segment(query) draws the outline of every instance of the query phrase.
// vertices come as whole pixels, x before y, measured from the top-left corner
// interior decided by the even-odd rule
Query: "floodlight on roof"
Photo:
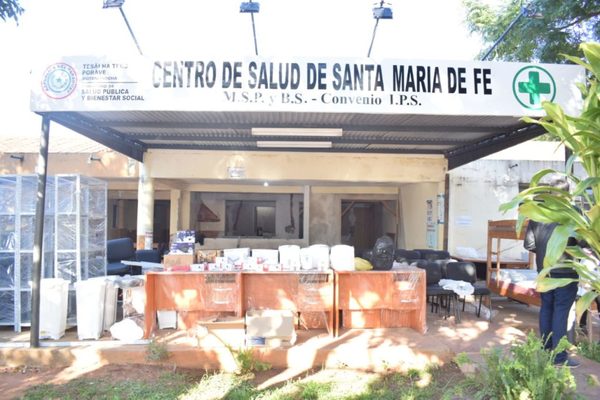
[[[103,3],[103,8],[108,8],[121,7],[124,3],[125,0],[104,0]]]
[[[240,13],[249,13],[251,17],[253,33],[255,51],[255,55],[259,56],[258,55],[257,41],[256,36],[256,32],[254,20],[254,14],[260,12],[260,4],[256,2],[252,2],[251,0],[247,2],[242,2],[240,5]]]
[[[383,1],[382,1],[380,6],[373,8],[373,17],[376,19],[393,19],[393,13],[391,8],[389,7],[384,7],[383,5]]]
[[[379,4],[375,3],[376,7],[373,8],[373,16],[376,20],[373,32],[371,43],[368,52],[367,57],[371,57],[370,56],[374,41],[378,25],[380,19],[393,19],[393,13],[391,7],[388,7],[392,4],[388,3],[387,4],[384,0],[380,0]]]
[[[240,13],[258,13],[260,10],[260,3],[250,1],[248,2],[242,2],[240,5]]]

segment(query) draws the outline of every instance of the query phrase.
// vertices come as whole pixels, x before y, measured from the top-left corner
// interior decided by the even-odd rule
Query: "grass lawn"
[[[409,371],[403,374],[399,373],[378,374],[344,370],[325,370],[313,371],[276,387],[260,388],[261,373],[241,376],[223,373],[192,374],[188,372],[162,372],[150,380],[125,380],[108,377],[88,378],[80,378],[61,385],[40,385],[27,391],[23,398],[28,399],[170,399],[204,400],[215,399],[259,399],[263,400],[328,399],[334,400],[350,399],[354,400],[371,399],[442,399],[461,398],[469,392],[470,383],[453,363],[440,367],[431,368],[426,371]],[[269,376],[277,375],[277,371],[266,371]]]

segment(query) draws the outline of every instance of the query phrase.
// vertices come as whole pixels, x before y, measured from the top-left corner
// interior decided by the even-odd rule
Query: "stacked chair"
[[[458,322],[460,320],[459,296],[453,291],[445,289],[438,284],[441,279],[461,280],[472,284],[475,288],[474,292],[475,300],[479,299],[476,315],[480,317],[483,297],[487,296],[489,300],[490,314],[491,321],[491,291],[485,286],[485,282],[477,282],[476,271],[475,265],[469,262],[457,262],[451,261],[450,255],[447,251],[427,249],[417,249],[413,250],[397,249],[395,254],[395,258],[397,262],[413,264],[426,271],[426,292],[427,300],[431,305],[431,312],[439,313],[441,307],[445,309],[445,317],[454,314]],[[465,308],[465,297],[462,300],[462,312]]]
[[[431,305],[431,312],[439,312],[440,307],[445,307],[446,312],[445,316],[448,317],[452,309],[457,319],[461,318],[458,314],[458,296],[451,290],[445,289],[438,284],[443,277],[442,272],[442,263],[438,260],[432,261],[420,259],[416,263],[417,267],[425,270],[426,274],[426,292],[427,300]]]
[[[476,314],[479,318],[481,312],[482,300],[484,296],[488,297],[490,312],[489,320],[491,321],[491,293],[490,289],[486,287],[485,282],[478,284],[476,276],[476,268],[474,264],[470,262],[450,262],[446,264],[446,278],[449,279],[465,281],[471,283],[474,287],[474,296],[476,300],[479,296],[479,303]],[[463,312],[465,305],[465,300],[463,297]]]

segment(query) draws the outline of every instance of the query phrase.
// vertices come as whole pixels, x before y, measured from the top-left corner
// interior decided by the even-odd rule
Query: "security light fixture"
[[[10,154],[9,158],[19,160],[21,162],[25,161],[24,160],[24,155],[22,154]]]
[[[373,8],[373,17],[376,19],[393,19],[393,13],[391,8],[389,7],[384,7],[383,4],[383,0],[380,5],[380,6]]]
[[[123,5],[125,0],[104,0],[103,3],[103,8],[107,8],[120,7]]]
[[[485,61],[491,54],[495,49],[504,39],[511,29],[516,25],[519,20],[523,17],[530,19],[542,19],[545,17],[534,7],[533,3],[529,3],[521,8],[519,13],[511,22],[505,30],[501,35],[486,53],[482,58],[482,61]]]
[[[90,164],[95,161],[100,162],[102,161],[101,157],[97,157],[93,154],[90,154],[88,158],[87,163]]]
[[[257,141],[256,143],[257,147],[262,148],[332,148],[332,142],[330,141],[274,141]]]
[[[378,5],[375,3],[376,7],[373,8],[373,16],[376,20],[373,32],[371,41],[368,52],[367,57],[370,57],[378,25],[380,19],[393,19],[393,14],[390,3],[387,3],[383,0],[381,0]]]
[[[258,50],[257,45],[256,32],[254,18],[254,14],[260,12],[260,4],[256,2],[252,2],[251,0],[247,2],[242,2],[240,5],[240,13],[249,13],[251,17],[253,34],[254,41],[255,55],[258,56]]]
[[[103,8],[118,8],[123,18],[131,36],[140,54],[143,55],[142,51],[136,38],[126,16],[122,8],[123,4],[124,4],[125,0],[103,0]]]
[[[253,136],[278,136],[293,137],[297,136],[302,137],[341,137],[344,131],[340,128],[262,128],[258,127],[256,128],[252,128],[251,132]]]
[[[250,1],[248,2],[242,2],[240,5],[240,13],[258,13],[260,10],[260,3]]]

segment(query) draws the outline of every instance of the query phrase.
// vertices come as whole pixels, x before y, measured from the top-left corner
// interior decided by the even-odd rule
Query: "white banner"
[[[326,112],[400,114],[523,116],[542,116],[541,100],[557,101],[570,114],[577,113],[581,106],[581,97],[574,83],[584,82],[584,68],[572,65],[450,61],[385,60],[378,62],[368,59],[337,59],[276,61],[264,59],[217,60],[211,59],[151,60],[143,57],[127,60],[105,57],[66,57],[61,60],[50,62],[33,72],[31,107],[32,111],[122,111],[126,110],[163,111],[239,111]]]

